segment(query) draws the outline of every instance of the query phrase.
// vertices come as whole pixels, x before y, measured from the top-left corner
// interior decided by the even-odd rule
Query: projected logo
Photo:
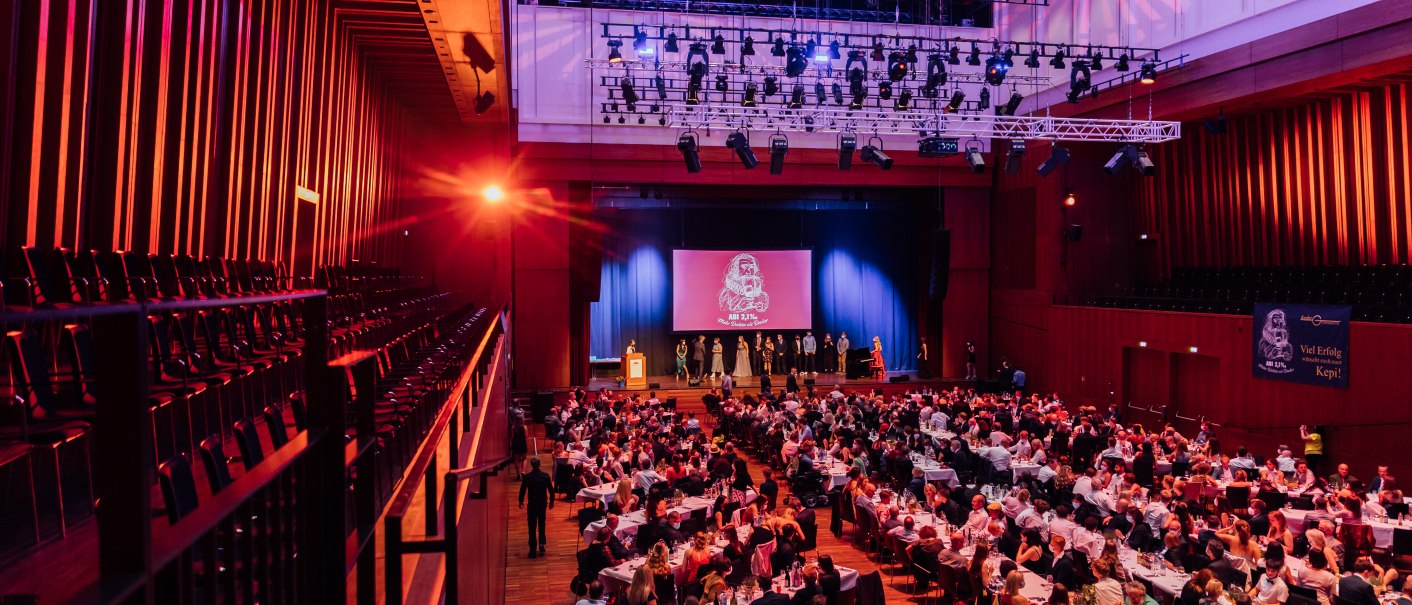
[[[723,285],[718,295],[718,307],[723,315],[716,319],[718,324],[730,327],[751,327],[765,324],[768,320],[759,315],[769,309],[770,297],[764,290],[763,274],[758,261],[754,255],[747,253],[741,253],[734,256],[727,265],[723,273]]]
[[[1289,339],[1289,330],[1285,311],[1281,309],[1273,309],[1265,315],[1258,350],[1262,361],[1257,367],[1268,373],[1275,374],[1291,373],[1294,369],[1289,362],[1293,359],[1293,347]]]

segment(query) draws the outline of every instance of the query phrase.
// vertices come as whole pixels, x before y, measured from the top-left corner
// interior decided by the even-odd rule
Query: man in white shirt
[[[1072,492],[1076,498],[1084,498],[1094,490],[1093,478],[1096,473],[1091,469],[1086,469],[1084,475],[1078,478],[1075,483]]]
[[[936,411],[930,416],[930,424],[933,429],[938,431],[945,430],[949,424],[950,418],[944,412]]]
[[[999,430],[992,430],[989,437],[992,446],[1003,447],[1009,443],[1010,439],[1008,435]]]
[[[1257,467],[1256,463],[1253,457],[1248,453],[1244,447],[1240,447],[1237,452],[1237,457],[1230,460],[1229,468],[1233,470],[1243,470],[1247,471],[1247,476],[1252,476]]]
[[[1043,537],[1048,531],[1048,527],[1044,519],[1044,514],[1048,512],[1048,502],[1042,499],[1034,500],[1033,505],[1022,510],[1015,518],[1015,524],[1022,529],[1033,529],[1039,531]]]
[[[1011,455],[1027,458],[1033,455],[1028,432],[1021,430],[1014,444],[1007,449],[1013,454]]]
[[[1016,519],[1020,513],[1030,508],[1030,494],[1028,490],[1024,489],[1019,489],[1013,491],[1001,500],[1002,511],[1007,518],[1012,519]]]
[[[854,503],[857,508],[870,514],[876,519],[877,517],[877,509],[873,499],[877,489],[875,484],[868,483],[864,491],[857,496]]]
[[[1171,492],[1167,490],[1163,490],[1154,497],[1150,490],[1149,495],[1150,500],[1143,511],[1143,522],[1156,532],[1162,528],[1164,522],[1170,514],[1169,504],[1173,496]]]
[[[1287,476],[1291,473],[1295,471],[1296,463],[1293,457],[1291,449],[1282,448],[1276,458],[1276,464],[1278,469]]]
[[[633,477],[635,485],[645,492],[651,488],[653,484],[663,479],[648,462],[641,465],[641,468]]]
[[[1058,468],[1060,467],[1059,461],[1057,458],[1048,460],[1046,464],[1040,468],[1037,475],[1037,479],[1042,483],[1046,482],[1056,476]]]
[[[1249,593],[1252,598],[1252,605],[1283,605],[1288,597],[1288,588],[1281,576],[1282,565],[1267,564],[1265,573],[1260,575],[1260,580],[1250,589]]]
[[[1314,487],[1316,483],[1316,475],[1309,469],[1306,461],[1301,460],[1297,462],[1293,477],[1297,484],[1295,488],[1301,492],[1304,492]]]
[[[888,535],[893,537],[906,544],[913,544],[919,540],[919,533],[914,529],[915,523],[913,516],[907,516],[902,522],[902,524],[887,531]]]
[[[1066,503],[1061,503],[1055,507],[1055,513],[1052,520],[1050,521],[1048,531],[1051,538],[1056,535],[1063,537],[1067,546],[1072,549],[1074,542],[1074,535],[1078,527],[1071,519],[1072,512],[1072,507]]]

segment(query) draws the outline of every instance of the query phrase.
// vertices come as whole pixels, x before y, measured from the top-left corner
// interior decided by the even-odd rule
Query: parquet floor
[[[575,552],[582,547],[572,515],[578,508],[577,503],[557,501],[548,518],[548,535],[547,556],[534,559],[527,558],[527,529],[524,513],[515,505],[518,491],[517,487],[502,491],[508,502],[509,516],[505,521],[508,533],[505,556],[506,566],[505,583],[506,605],[573,605],[574,600],[568,586],[576,570]],[[819,554],[831,554],[836,564],[868,573],[880,567],[867,558],[862,550],[836,537],[829,531],[831,512],[826,506],[817,510]],[[888,605],[921,603],[922,599],[909,594],[911,582],[909,577],[899,576],[893,581],[892,570],[897,565],[886,563],[881,566]],[[699,401],[690,402],[682,401],[678,409],[695,411],[703,419],[706,413]],[[764,466],[756,459],[750,459],[750,466],[757,482],[762,479],[760,471]],[[495,480],[518,484],[515,472],[504,472]],[[534,425],[531,434],[542,436],[542,427]],[[788,486],[781,483],[781,501],[788,492]],[[546,458],[544,464],[547,469],[550,461]],[[845,523],[845,532],[851,528]]]

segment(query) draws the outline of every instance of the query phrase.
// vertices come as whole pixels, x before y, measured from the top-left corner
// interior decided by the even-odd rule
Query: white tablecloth
[[[1400,526],[1395,520],[1387,522],[1366,520],[1362,522],[1372,527],[1374,545],[1380,548],[1392,548],[1395,530],[1400,529],[1412,531],[1412,524],[1404,520]],[[1300,533],[1305,530],[1305,517],[1310,511],[1291,509],[1282,509],[1292,532]]]
[[[677,512],[684,518],[689,518],[694,511],[705,509],[707,517],[713,513],[714,499],[702,497],[688,497],[683,499],[681,506],[670,508],[669,513],[673,511]],[[637,533],[637,528],[645,522],[645,511],[640,510],[619,516],[617,529],[615,535],[620,539]],[[585,542],[591,542],[605,523],[604,519],[588,524],[582,534]],[[749,504],[758,498],[758,494],[753,489],[746,492],[745,503]]]
[[[622,590],[630,584],[635,571],[646,562],[646,556],[639,556],[602,571],[599,576],[608,591]],[[856,570],[841,566],[835,566],[840,574],[840,587],[843,592],[856,589],[859,574]],[[683,564],[683,556],[687,546],[680,545],[672,550],[669,562],[674,574],[680,574]],[[718,539],[711,549],[713,555],[721,553],[728,542],[723,539]],[[742,541],[748,540],[751,527],[738,527]],[[797,588],[784,588],[781,592],[791,595],[797,592]],[[678,584],[683,583],[684,578],[677,577]]]

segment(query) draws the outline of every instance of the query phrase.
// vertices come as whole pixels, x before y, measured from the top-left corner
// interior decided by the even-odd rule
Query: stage
[[[937,390],[949,390],[954,387],[969,388],[975,385],[974,381],[938,378],[920,379],[915,371],[888,372],[888,380],[878,380],[873,378],[859,379],[848,379],[842,374],[832,374],[820,373],[816,375],[801,374],[797,377],[801,390],[807,390],[807,381],[813,380],[816,392],[828,392],[835,385],[843,385],[845,392],[883,388],[885,393],[901,392],[927,386]],[[719,388],[722,380],[709,378],[701,382],[699,386],[690,386],[687,380],[670,375],[648,376],[648,389],[635,389],[619,388],[613,377],[593,377],[587,386],[588,391],[607,389],[623,392],[641,392],[656,391],[660,397],[702,394],[713,388]],[[759,377],[734,378],[734,394],[759,393]],[[772,390],[777,393],[784,388],[787,376],[772,375]]]

